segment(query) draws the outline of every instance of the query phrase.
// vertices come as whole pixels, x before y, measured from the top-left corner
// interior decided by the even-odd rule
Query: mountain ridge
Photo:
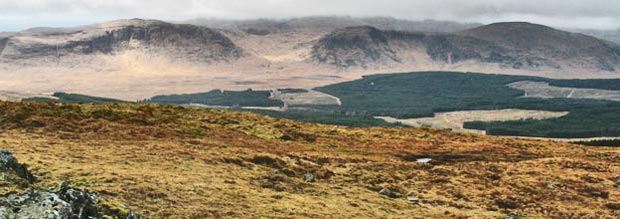
[[[592,59],[591,63],[582,64],[587,69],[612,72],[617,70],[620,62],[620,45],[608,42],[586,35],[562,31],[541,25],[524,22],[502,22],[480,26],[451,33],[436,33],[389,30],[382,30],[371,25],[352,26],[334,29],[323,34],[317,33],[320,38],[304,42],[312,44],[306,59],[315,63],[326,63],[340,67],[359,66],[366,68],[373,64],[381,66],[383,62],[405,63],[405,58],[399,57],[394,47],[425,47],[426,52],[432,60],[450,64],[463,60],[473,60],[491,63],[505,62],[499,59],[513,59],[504,65],[517,69],[523,66],[535,69],[543,65],[557,70],[563,67],[561,63],[577,56],[578,61]],[[73,28],[52,29],[46,28],[31,29],[0,38],[0,58],[16,60],[41,56],[61,56],[65,54],[90,54],[95,53],[110,54],[116,51],[138,49],[145,49],[149,52],[168,53],[179,53],[173,58],[182,59],[191,59],[204,62],[237,59],[244,55],[244,49],[236,45],[235,40],[229,38],[225,30],[232,29],[216,29],[188,24],[174,24],[156,20],[130,19],[109,22]],[[239,28],[247,34],[269,37],[270,31],[263,28],[295,29],[300,27],[287,26],[286,22],[280,22],[269,20],[255,20],[232,28]],[[243,25],[257,26],[248,29]],[[323,21],[329,18],[314,18]],[[356,57],[346,58],[353,53]],[[165,51],[148,51],[160,49]],[[329,27],[335,28],[338,24]],[[396,46],[388,44],[401,44]]]
[[[242,49],[237,47],[232,41],[217,31],[208,28],[189,25],[174,24],[153,20],[130,19],[132,20],[122,20],[74,28],[59,29],[22,32],[6,39],[1,58],[13,60],[50,56],[62,56],[66,54],[88,55],[97,53],[111,55],[115,52],[136,49],[155,50],[152,52],[168,53],[183,52],[176,55],[180,58],[188,58],[200,61],[207,61],[233,58],[239,58],[243,53]],[[57,35],[59,39],[50,39]],[[28,40],[35,41],[29,45]],[[6,52],[7,46],[10,51]]]
[[[531,24],[513,30],[500,23],[468,29],[461,28],[456,32],[429,32],[390,30],[390,25],[399,27],[389,19],[381,19],[384,29],[368,25],[334,28],[343,24],[329,24],[330,18],[297,19],[285,24],[267,20],[255,25],[214,28],[187,24],[175,24],[161,21],[136,19],[115,21],[73,28],[53,29],[39,28],[16,33],[0,33],[0,74],[12,80],[0,80],[0,85],[6,90],[29,93],[50,93],[57,92],[82,93],[97,96],[107,96],[127,100],[141,99],[164,93],[193,93],[216,89],[234,90],[257,89],[273,89],[290,87],[311,88],[356,79],[364,75],[391,72],[438,71],[480,72],[507,74],[531,75],[555,78],[602,78],[617,77],[620,70],[620,48],[617,44],[578,34],[574,34]],[[490,29],[500,29],[489,33],[497,34],[532,34],[546,42],[541,44],[534,40],[520,40],[531,45],[512,44],[478,33]],[[148,88],[157,87],[157,91]]]
[[[435,34],[393,31],[382,31],[375,29],[371,32],[360,32],[353,28],[346,28],[335,31],[321,39],[314,47],[313,58],[320,63],[326,63],[325,55],[347,57],[347,51],[343,52],[334,50],[346,50],[346,46],[350,44],[361,43],[371,46],[377,46],[370,42],[358,41],[363,38],[373,39],[371,35],[384,37],[382,48],[367,48],[360,53],[369,53],[384,51],[383,56],[395,57],[389,53],[394,53],[395,47],[388,45],[401,43],[412,44],[425,48],[426,52],[433,60],[451,64],[461,61],[472,60],[488,63],[498,63],[509,68],[519,69],[523,68],[536,69],[543,67],[547,67],[555,69],[564,69],[571,68],[561,62],[571,62],[588,69],[615,72],[620,66],[620,46],[585,35],[566,32],[540,25],[522,22],[513,22],[509,23],[496,23],[475,28],[456,33],[436,33]],[[345,67],[350,67],[341,63],[366,63],[368,58],[372,61],[378,61],[373,57],[367,56],[343,61],[338,60],[327,62]],[[339,49],[331,45],[319,45],[335,41],[343,43]],[[335,51],[317,51],[322,48]],[[361,52],[354,50],[350,53],[358,54]],[[348,38],[341,38],[348,34]],[[386,39],[384,35],[390,35]],[[391,60],[400,60],[395,58]]]

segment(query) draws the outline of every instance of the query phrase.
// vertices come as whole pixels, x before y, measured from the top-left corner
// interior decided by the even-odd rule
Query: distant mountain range
[[[424,53],[435,62],[439,64],[454,64],[467,61],[473,61],[477,63],[492,63],[497,64],[502,68],[525,69],[535,70],[542,69],[561,69],[567,71],[574,69],[586,69],[594,71],[616,71],[620,66],[620,47],[616,44],[603,41],[586,35],[570,33],[535,24],[515,22],[513,23],[498,23],[452,33],[433,33],[390,31],[384,31],[368,26],[344,28],[329,34],[322,38],[313,46],[312,55],[312,60],[318,63],[332,64],[343,67],[356,66],[365,67],[376,64],[414,62],[407,60],[407,54],[414,53]]]
[[[35,28],[15,33],[0,33],[0,72],[20,75],[13,78],[21,84],[33,84],[21,75],[49,73],[58,77],[71,73],[76,77],[95,77],[90,73],[107,74],[111,84],[115,79],[136,80],[150,85],[161,86],[167,74],[179,78],[185,77],[188,84],[194,76],[228,79],[216,83],[212,80],[202,85],[211,88],[236,89],[246,87],[279,87],[293,83],[301,83],[307,86],[317,86],[373,73],[436,70],[474,71],[560,77],[610,77],[620,72],[620,45],[587,35],[563,31],[540,25],[521,22],[496,23],[488,25],[433,21],[407,21],[390,18],[310,17],[284,20],[229,21],[200,19],[174,24],[161,21],[136,19],[124,20],[73,28]],[[94,94],[84,82],[65,82],[55,85],[46,84],[40,88],[27,91],[59,91],[51,89],[58,88],[81,93]],[[332,75],[333,82],[323,77],[316,80],[318,74]],[[132,88],[125,87],[127,92],[132,92]],[[11,87],[19,84],[3,84]]]

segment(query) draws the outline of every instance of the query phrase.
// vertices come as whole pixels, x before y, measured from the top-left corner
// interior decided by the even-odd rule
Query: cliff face
[[[316,62],[329,64],[341,67],[358,66],[366,67],[370,64],[374,63],[397,62],[401,61],[397,56],[395,50],[391,48],[388,36],[384,32],[369,26],[361,26],[342,29],[334,32],[320,39],[318,43],[313,46],[311,59]]]
[[[8,42],[9,38],[7,37],[0,37],[0,54],[2,54],[2,52],[6,46],[6,45]]]

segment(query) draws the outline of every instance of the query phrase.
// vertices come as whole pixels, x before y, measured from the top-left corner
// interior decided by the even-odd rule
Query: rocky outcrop
[[[312,49],[312,61],[320,63],[324,63],[341,67],[360,66],[365,68],[371,63],[401,62],[396,53],[391,47],[389,43],[389,39],[383,31],[369,26],[362,26],[360,27],[351,27],[336,31],[322,38]]]
[[[9,150],[3,149],[0,152],[0,173],[3,173],[5,180],[10,181],[25,180],[29,183],[34,183],[37,179],[28,171],[27,167],[19,163]]]
[[[6,45],[8,42],[9,38],[7,37],[1,37],[0,35],[0,57],[2,53],[3,52],[5,47],[6,47]]]
[[[128,209],[119,209],[103,203],[97,195],[86,190],[75,189],[64,182],[52,189],[30,188],[26,192],[16,193],[9,193],[8,195],[0,196],[0,219],[7,219],[36,218],[61,219],[82,219],[105,218],[116,218],[139,219],[141,216]],[[9,150],[0,150],[0,171],[4,181],[10,184],[21,183],[18,187],[29,187],[18,180],[18,178],[25,180],[30,184],[35,182],[35,177],[27,169],[24,165],[18,163],[16,159]]]
[[[130,209],[115,210],[101,204],[98,196],[85,190],[74,189],[64,183],[51,190],[37,189],[32,189],[24,193],[16,194],[11,194],[4,197],[0,197],[0,218],[12,219],[27,218],[71,219],[113,218],[139,219],[140,215],[133,213]]]
[[[551,60],[540,57],[534,54],[522,54],[516,49],[507,48],[496,43],[473,37],[453,34],[448,35],[444,34],[428,35],[424,38],[423,44],[426,49],[426,53],[434,60],[442,63],[453,64],[465,61],[475,61],[483,63],[494,63],[504,68],[523,69],[534,69],[542,67],[555,68],[561,68],[558,64]]]

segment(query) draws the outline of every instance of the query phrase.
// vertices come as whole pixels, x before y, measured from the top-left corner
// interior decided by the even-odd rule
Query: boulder
[[[315,182],[316,180],[315,176],[313,175],[315,174],[309,173],[308,173],[304,175],[304,181],[307,182]]]
[[[20,164],[10,151],[6,149],[2,149],[1,151],[0,149],[0,172],[5,173],[12,173],[23,179],[27,180],[30,184],[36,181],[36,179],[33,174],[28,171],[26,166]]]
[[[45,218],[54,219],[77,218],[87,218],[85,217],[73,217],[71,205],[57,194],[50,192],[38,190],[32,190],[23,194],[12,194],[6,197],[0,197],[0,218],[12,219],[25,218]]]
[[[29,184],[35,183],[36,179],[27,169],[24,165],[20,164],[10,151],[4,149],[0,151],[0,172],[4,178],[1,179],[13,184],[17,184],[24,188],[30,188],[28,191],[19,193],[11,193],[0,197],[0,219],[18,219],[25,218],[58,219],[84,219],[107,218],[114,218],[139,219],[140,216],[125,208],[121,210],[117,209],[113,206],[101,203],[99,197],[95,194],[85,190],[73,188],[67,183],[63,182],[51,189],[45,189],[30,187]],[[22,186],[25,182],[26,186]]]
[[[410,203],[419,203],[420,201],[421,200],[417,197],[413,196],[408,196],[407,199]]]
[[[53,189],[48,190],[44,189],[32,189],[27,192],[0,197],[0,219],[40,218],[45,219],[83,219],[106,218],[104,217],[115,218],[138,219],[141,217],[128,209],[125,209],[126,212],[115,212],[107,207],[100,204],[98,196],[85,190],[72,188],[66,183],[62,183]]]
[[[381,194],[391,198],[398,198],[402,196],[398,193],[393,191],[388,188],[384,188],[386,187],[382,188],[379,192],[379,194]]]

